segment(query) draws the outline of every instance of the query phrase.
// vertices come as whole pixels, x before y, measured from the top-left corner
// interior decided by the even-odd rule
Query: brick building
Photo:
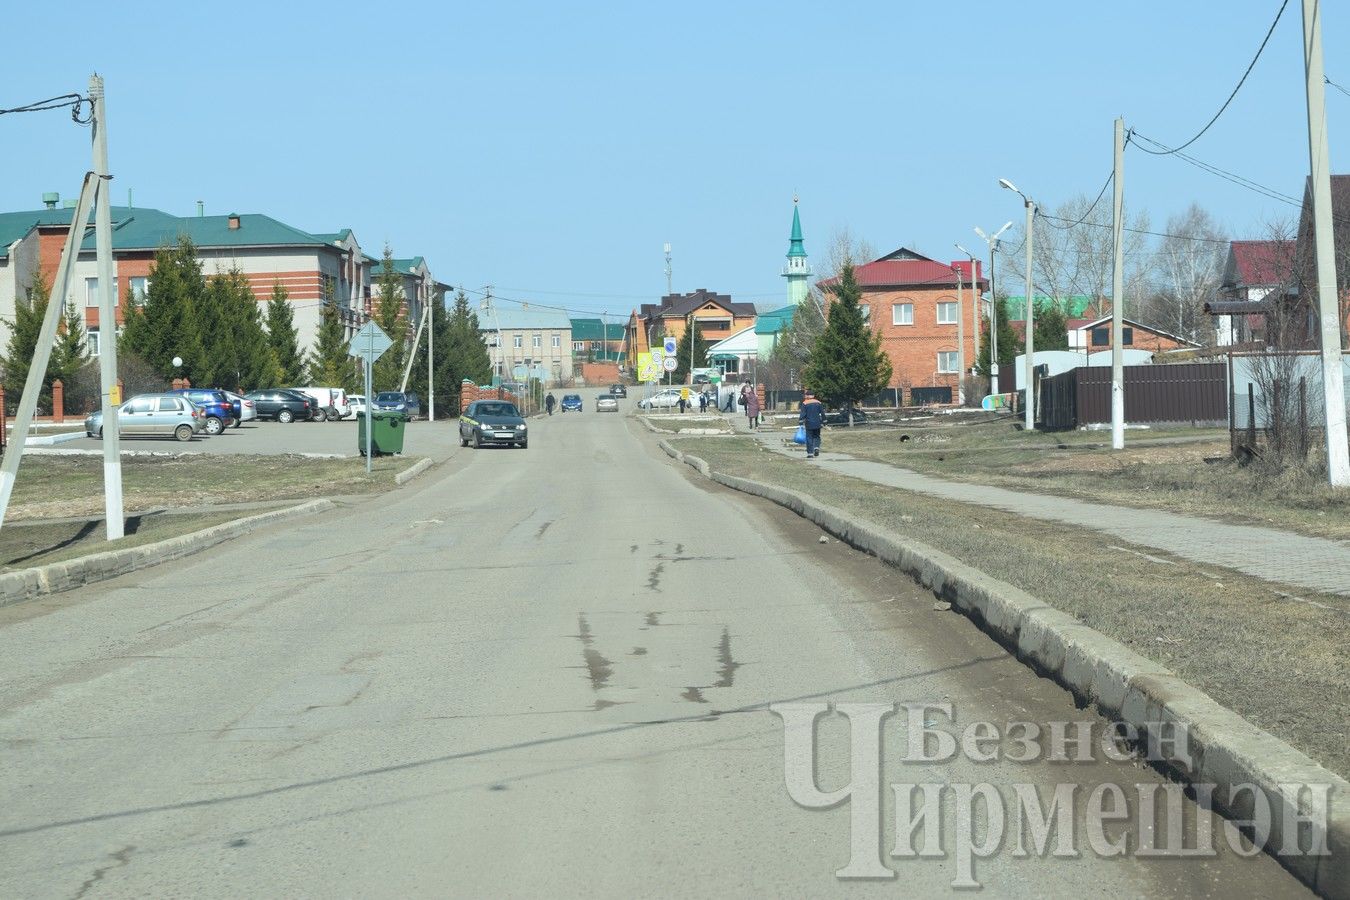
[[[974,367],[976,331],[979,323],[978,308],[971,290],[971,262],[967,260],[941,263],[903,247],[853,270],[861,290],[865,317],[881,338],[881,346],[891,360],[893,371],[890,387],[911,388],[949,386],[956,397],[958,372],[957,316],[960,309],[965,315],[965,362],[967,369]],[[977,260],[974,273],[977,292],[984,292],[988,286]],[[825,279],[819,286],[828,292],[836,279]],[[959,307],[957,292],[958,271],[962,287]]]
[[[625,343],[629,350],[629,359],[636,359],[636,355],[649,349],[653,342],[659,347],[661,335],[673,337],[678,341],[683,335],[691,319],[697,319],[699,332],[711,345],[755,324],[757,311],[752,303],[733,302],[731,297],[700,288],[688,294],[668,294],[655,304],[643,304],[630,315],[626,328]]]

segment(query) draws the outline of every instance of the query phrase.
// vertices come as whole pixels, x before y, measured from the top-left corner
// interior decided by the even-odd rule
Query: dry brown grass
[[[1258,465],[1242,467],[1228,459],[1228,433],[1212,429],[1169,429],[1129,432],[1123,452],[1109,449],[1109,434],[1101,432],[1029,433],[1014,430],[1008,422],[982,426],[865,430],[832,429],[827,435],[828,449],[947,478],[1128,506],[1154,508],[1233,521],[1266,525],[1321,537],[1350,540],[1350,491],[1330,489],[1313,458],[1306,468],[1273,472]]]
[[[1345,664],[1345,648],[1350,640],[1350,601],[1262,581],[1220,567],[1206,567],[1069,526],[1010,516],[981,507],[936,499],[835,474],[764,449],[747,438],[677,439],[679,448],[702,458],[718,471],[775,483],[813,496],[895,532],[923,542],[1022,589],[1166,666],[1225,705],[1343,775],[1350,774],[1350,671]],[[1293,595],[1330,608],[1322,608],[1281,595]]]

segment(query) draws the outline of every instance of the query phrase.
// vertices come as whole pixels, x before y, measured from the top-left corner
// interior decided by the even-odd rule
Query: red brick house
[[[890,386],[904,388],[949,386],[956,397],[958,372],[958,308],[964,316],[965,365],[968,370],[974,367],[976,334],[980,318],[971,288],[971,262],[965,259],[944,264],[903,247],[853,270],[861,290],[864,315],[881,338],[881,346],[891,360],[893,371]],[[977,261],[974,273],[977,294],[989,289]],[[827,278],[819,286],[828,292],[836,280]],[[958,271],[962,288],[959,307],[957,293]]]

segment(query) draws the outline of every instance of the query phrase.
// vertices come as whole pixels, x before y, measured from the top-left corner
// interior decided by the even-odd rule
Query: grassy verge
[[[233,511],[194,515],[151,514],[128,519],[126,536],[114,544],[106,543],[103,523],[99,521],[71,522],[7,527],[0,531],[0,569],[9,570],[36,567],[110,549],[123,549],[186,534],[247,516],[248,512]]]
[[[130,511],[166,507],[193,507],[217,504],[296,499],[301,500],[330,495],[376,493],[394,487],[394,476],[417,461],[409,458],[380,457],[373,460],[373,474],[366,476],[364,459],[317,459],[293,456],[212,456],[204,454],[188,454],[172,457],[123,457],[124,506]],[[18,519],[82,517],[102,515],[102,458],[83,456],[33,456],[24,458],[15,486],[8,517]]]
[[[692,417],[688,415],[682,416],[677,414],[668,416],[655,415],[643,416],[657,429],[677,434],[681,432],[703,430],[715,430],[725,433],[731,433],[731,426],[723,416],[706,416]]]
[[[1222,703],[1342,775],[1350,774],[1350,672],[1343,663],[1350,634],[1350,600],[1264,582],[1223,568],[1202,566],[1075,528],[997,513],[981,507],[936,499],[839,475],[766,450],[746,438],[676,439],[677,447],[704,459],[717,471],[773,483],[811,495],[897,533],[933,546],[992,576],[1013,584],[1169,668]],[[1290,594],[1313,603],[1289,599]]]
[[[1009,422],[982,425],[873,429],[830,429],[826,448],[955,480],[980,483],[1122,505],[1163,509],[1180,513],[1276,527],[1320,537],[1350,540],[1350,491],[1330,489],[1322,475],[1311,468],[1274,474],[1257,466],[1241,467],[1228,459],[1228,438],[1225,430],[1178,428],[1128,432],[1125,451],[1109,450],[1110,432],[1029,433],[1015,430]]]

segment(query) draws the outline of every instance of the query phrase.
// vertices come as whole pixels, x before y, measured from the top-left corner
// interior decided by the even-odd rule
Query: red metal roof
[[[1295,256],[1295,242],[1288,240],[1249,240],[1245,241],[1232,241],[1230,246],[1238,283],[1244,286],[1270,286],[1285,283],[1292,275]]]
[[[970,260],[945,263],[923,259],[891,259],[883,258],[854,268],[855,277],[860,287],[910,287],[930,285],[955,287],[957,279],[953,267],[961,269],[963,286],[970,287]],[[977,260],[976,271],[980,287],[985,290],[988,284],[982,276],[981,267]],[[821,282],[822,287],[832,286],[836,279],[827,279]]]

